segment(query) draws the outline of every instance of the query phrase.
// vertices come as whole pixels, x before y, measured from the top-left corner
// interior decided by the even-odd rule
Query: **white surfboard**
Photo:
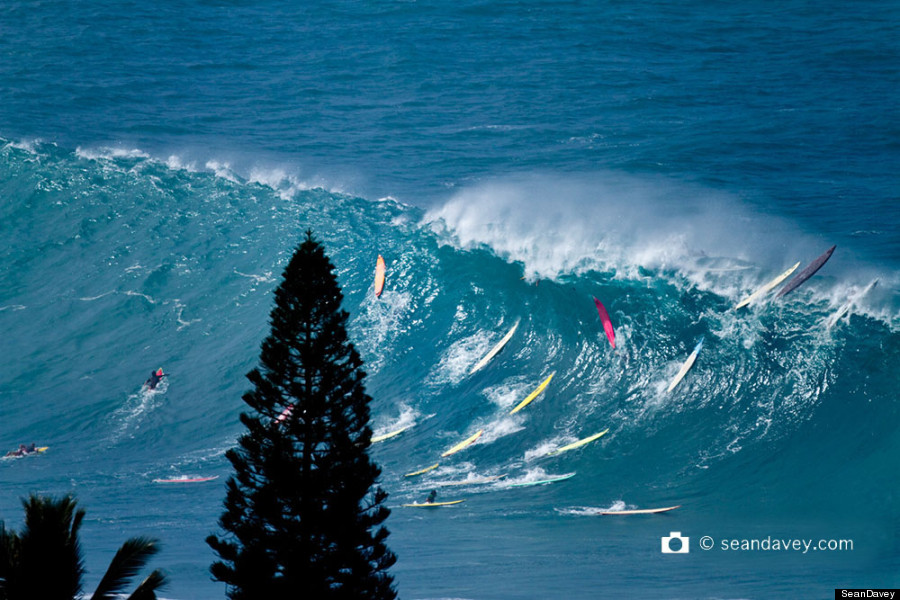
[[[470,370],[470,374],[473,374],[485,366],[495,355],[499,353],[512,337],[518,326],[520,321],[517,320],[513,326],[500,342],[499,342]]]
[[[680,504],[679,506],[674,506],[658,508],[646,509],[620,510],[607,510],[600,513],[602,515],[629,515],[652,514],[658,514],[674,510],[680,508]]]
[[[734,310],[740,309],[775,287],[783,281],[799,267],[800,263],[799,261],[791,267],[775,278],[758,289],[736,305],[735,305]]]
[[[679,371],[668,386],[667,392],[671,392],[683,378],[690,368],[692,367],[703,344],[704,339],[702,336],[690,355],[685,361]]]

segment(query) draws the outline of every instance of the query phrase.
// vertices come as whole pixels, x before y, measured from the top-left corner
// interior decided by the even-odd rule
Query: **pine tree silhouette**
[[[364,392],[362,362],[346,333],[347,312],[341,310],[342,294],[323,246],[308,232],[285,269],[270,318],[271,332],[262,345],[259,367],[246,375],[255,388],[242,397],[251,410],[239,416],[247,431],[226,455],[236,472],[228,481],[225,508],[218,524],[228,533],[224,537],[208,536],[207,542],[221,558],[210,567],[213,578],[226,583],[232,600],[275,600],[286,598],[379,600],[396,598],[392,577],[386,572],[397,559],[384,542],[390,533],[382,524],[391,512],[383,505],[388,495],[376,485],[381,469],[367,457],[372,432],[368,425],[370,397]]]

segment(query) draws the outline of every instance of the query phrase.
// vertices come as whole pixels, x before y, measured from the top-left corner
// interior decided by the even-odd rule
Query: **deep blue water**
[[[0,7],[0,331],[0,448],[32,441],[51,447],[44,456],[0,462],[0,520],[20,526],[20,498],[31,492],[77,495],[88,514],[83,530],[91,586],[125,537],[152,533],[165,547],[154,563],[170,574],[169,599],[222,598],[225,591],[206,572],[214,557],[202,539],[215,530],[230,466],[222,455],[241,432],[238,417],[283,265],[307,227],[324,241],[343,285],[353,338],[366,363],[375,434],[414,425],[372,449],[390,496],[389,543],[400,559],[393,571],[401,598],[523,599],[627,594],[639,598],[829,597],[837,586],[900,587],[900,434],[898,430],[900,171],[900,3],[804,3],[519,2],[243,3],[223,2],[9,2]],[[834,243],[838,250],[818,274],[787,298],[730,310],[745,295],[798,261],[807,264]],[[853,539],[853,550],[795,552],[721,550],[722,539],[768,538]],[[399,507],[435,488],[443,499],[466,498],[461,506],[426,513]],[[402,475],[438,461],[440,453],[481,428],[480,441],[419,479]],[[606,517],[601,509],[682,505],[666,516]],[[706,340],[693,368],[671,394],[665,388],[701,335]],[[688,555],[661,554],[660,539],[675,530],[692,539]],[[159,365],[173,373],[167,385],[154,395],[139,391],[148,372]],[[616,351],[607,341],[590,297],[602,299],[616,327]],[[481,372],[467,372],[519,320],[507,347]],[[607,428],[600,441],[554,458],[545,452]],[[371,279],[378,253],[388,264],[386,292],[376,301]],[[155,484],[154,478],[218,474],[216,482],[181,486]],[[545,393],[515,416],[506,413],[553,372]],[[575,472],[572,478],[549,486],[513,487],[509,484]],[[496,483],[441,488],[441,484],[498,475]],[[715,550],[699,549],[704,534],[716,540]]]

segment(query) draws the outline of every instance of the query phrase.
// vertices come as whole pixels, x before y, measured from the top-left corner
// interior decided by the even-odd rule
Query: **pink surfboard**
[[[214,480],[218,478],[218,475],[214,476],[204,477],[182,477],[166,479],[154,479],[153,481],[156,483],[195,483],[206,482]]]
[[[613,349],[615,349],[615,336],[613,326],[607,311],[602,303],[595,297],[593,299],[604,328],[606,335]]]

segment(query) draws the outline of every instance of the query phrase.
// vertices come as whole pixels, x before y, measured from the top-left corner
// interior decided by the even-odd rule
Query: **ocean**
[[[171,578],[162,596],[174,600],[224,598],[225,588],[207,573],[215,557],[203,539],[216,531],[230,467],[223,454],[243,431],[238,420],[284,265],[308,228],[325,244],[342,285],[352,338],[364,360],[375,435],[409,429],[371,447],[391,509],[388,544],[399,558],[392,572],[400,598],[412,600],[491,600],[619,597],[665,599],[829,598],[838,587],[900,588],[900,370],[900,126],[900,4],[893,2],[598,2],[498,0],[345,2],[124,1],[9,1],[0,8],[0,332],[0,448],[34,442],[49,449],[40,456],[0,461],[0,519],[16,529],[27,494],[75,494],[87,514],[82,530],[90,590],[127,536],[156,535],[163,551],[151,561]],[[776,301],[774,290],[738,312],[735,303],[797,262],[802,268],[835,243],[834,256],[804,286]],[[458,506],[425,511],[401,507],[433,490]],[[702,336],[704,343],[692,368],[672,393],[665,388]],[[479,372],[469,370],[518,322],[510,343]],[[615,350],[608,342],[591,297],[602,300],[615,328]],[[379,253],[387,263],[386,291],[376,299],[372,277]],[[172,374],[156,392],[140,390],[150,370],[162,367]],[[603,511],[680,506],[664,515],[605,516]],[[554,457],[550,451],[607,429],[599,440]],[[509,411],[552,374],[546,390],[516,415]],[[440,453],[481,430],[476,444],[446,459]],[[201,484],[160,484],[154,479],[218,476]],[[572,473],[570,478],[547,485],[514,486]],[[404,475],[436,463],[425,476]]]

